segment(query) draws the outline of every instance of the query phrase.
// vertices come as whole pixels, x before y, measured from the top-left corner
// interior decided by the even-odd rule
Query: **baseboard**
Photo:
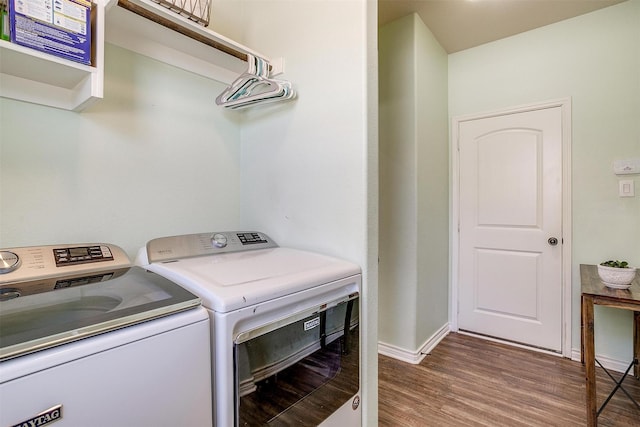
[[[419,364],[424,358],[428,354],[434,349],[441,340],[449,334],[450,330],[450,323],[444,325],[435,333],[416,351],[411,351],[394,345],[381,342],[378,343],[378,353],[402,361],[413,364]],[[613,371],[622,373],[626,371],[631,361],[624,361],[601,355],[596,355],[596,359],[607,369]],[[501,342],[510,345],[514,345],[514,343],[493,339],[465,332],[458,331],[460,334],[474,336],[492,341]],[[581,354],[579,349],[572,349],[571,354],[571,360],[581,362]],[[540,351],[533,348],[521,345],[515,345],[515,346],[535,351]],[[561,355],[555,353],[544,351],[541,352],[552,354],[561,357]]]
[[[623,373],[626,371],[630,364],[631,360],[626,361],[622,361],[618,359],[614,359],[606,356],[596,354],[596,359],[608,370]],[[579,349],[572,349],[571,360],[581,362],[581,354]],[[631,370],[631,374],[634,372]]]
[[[419,364],[424,358],[428,354],[432,351],[443,338],[447,336],[450,331],[450,326],[448,322],[439,329],[439,330],[426,340],[424,344],[416,351],[407,350],[403,348],[394,345],[381,342],[378,343],[378,353],[402,361],[413,364]]]

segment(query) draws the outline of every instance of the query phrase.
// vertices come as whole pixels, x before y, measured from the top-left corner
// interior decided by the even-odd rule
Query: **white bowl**
[[[631,267],[627,268],[617,268],[598,265],[598,273],[602,282],[608,287],[616,289],[627,289],[631,286],[631,282],[633,281],[636,274],[636,268]]]

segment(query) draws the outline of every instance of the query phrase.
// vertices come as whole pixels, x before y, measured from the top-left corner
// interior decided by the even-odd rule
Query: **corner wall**
[[[379,36],[380,98],[380,278],[379,336],[381,347],[391,349],[403,358],[415,360],[429,339],[448,323],[448,268],[449,222],[447,86],[447,55],[418,16],[412,14],[381,27]]]

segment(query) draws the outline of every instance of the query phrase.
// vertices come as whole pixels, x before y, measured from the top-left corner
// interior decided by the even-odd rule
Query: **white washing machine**
[[[61,427],[106,426],[212,426],[209,316],[197,296],[163,277],[132,265],[120,247],[107,244],[82,244],[0,249],[0,426],[44,426],[54,422]]]
[[[269,425],[296,426],[359,426],[361,422],[360,390],[359,301],[361,270],[357,265],[346,261],[310,252],[280,247],[267,236],[259,232],[216,232],[159,238],[151,241],[139,252],[136,263],[177,283],[199,296],[209,313],[212,324],[214,403],[214,419],[218,427]]]

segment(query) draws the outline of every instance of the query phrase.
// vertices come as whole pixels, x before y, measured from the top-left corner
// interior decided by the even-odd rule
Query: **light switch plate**
[[[622,197],[633,197],[635,196],[634,185],[634,181],[632,180],[620,180],[619,183],[619,196]]]

